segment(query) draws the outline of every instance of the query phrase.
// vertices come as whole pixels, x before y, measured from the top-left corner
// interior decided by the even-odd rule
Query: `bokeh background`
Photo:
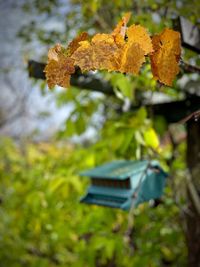
[[[84,87],[81,79],[77,80],[77,85],[67,89],[57,87],[50,91],[45,80],[30,77],[29,60],[46,63],[48,49],[58,43],[66,45],[80,32],[87,31],[91,35],[97,32],[111,32],[117,22],[125,12],[132,11],[131,24],[136,23],[146,27],[151,35],[160,32],[166,27],[173,27],[173,20],[182,15],[199,26],[200,1],[170,0],[119,1],[91,0],[86,1],[74,0],[0,0],[0,84],[1,88],[0,99],[0,267],[37,267],[72,266],[76,267],[91,266],[106,267],[137,266],[187,266],[187,253],[183,215],[186,205],[186,185],[185,181],[186,165],[185,159],[186,143],[186,131],[184,125],[168,124],[164,116],[154,116],[153,112],[148,113],[145,106],[157,103],[185,100],[188,95],[200,96],[200,84],[199,75],[195,73],[185,73],[182,69],[172,87],[161,86],[153,80],[149,62],[143,67],[139,76],[135,77],[116,73],[92,72],[88,74],[86,84],[95,79],[102,82],[97,93],[95,85],[91,88]],[[128,212],[101,207],[81,205],[78,200],[84,194],[89,183],[88,179],[77,176],[80,171],[111,160],[122,159],[158,159],[165,170],[169,172],[171,177],[168,181],[164,195],[158,206],[153,203],[144,203],[134,210],[134,229],[128,233]],[[200,56],[196,53],[184,48],[182,58],[191,64],[200,65]],[[108,84],[113,88],[113,94],[102,93]]]

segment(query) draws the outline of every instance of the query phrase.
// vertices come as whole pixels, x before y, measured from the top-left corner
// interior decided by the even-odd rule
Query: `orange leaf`
[[[165,29],[161,34],[153,36],[152,40],[154,52],[150,55],[151,65],[152,71],[154,78],[158,80],[162,83],[166,85],[171,86],[174,79],[179,72],[179,68],[178,64],[180,57],[181,50],[180,33],[172,30],[170,29]]]
[[[122,18],[122,20],[118,22],[117,26],[115,28],[112,33],[113,36],[120,34],[124,39],[126,31],[127,24],[130,19],[131,15],[131,12],[127,12]]]
[[[88,39],[88,34],[87,32],[83,32],[71,41],[68,46],[67,49],[69,52],[70,56],[77,50],[80,45],[79,42],[84,41]]]
[[[178,63],[180,56],[180,34],[172,30],[166,29],[159,35],[156,35],[151,39],[146,29],[139,25],[133,25],[127,28],[127,24],[130,18],[131,13],[126,13],[111,34],[105,34],[103,33],[94,35],[90,42],[87,32],[84,32],[78,36],[69,44],[67,48],[61,47],[61,45],[57,45],[49,50],[48,57],[48,63],[45,69],[48,85],[51,88],[57,84],[63,87],[68,87],[70,82],[70,75],[75,72],[75,66],[79,66],[82,71],[95,70],[100,70],[104,69],[110,71],[118,71],[124,73],[138,74],[139,71],[142,65],[145,61],[145,56],[150,53],[151,65],[154,78],[167,85],[171,85],[173,80],[178,72],[179,72]]]
[[[70,85],[70,74],[74,73],[75,71],[74,64],[74,60],[64,54],[65,49],[58,44],[55,47],[50,49],[48,55],[48,63],[45,68],[45,72],[47,80],[48,85],[50,89],[57,85],[64,87],[69,87]]]

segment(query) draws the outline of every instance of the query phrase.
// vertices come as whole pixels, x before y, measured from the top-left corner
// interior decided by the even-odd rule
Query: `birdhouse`
[[[89,170],[85,171],[80,174],[82,176],[87,176],[91,178],[91,184],[88,189],[87,193],[83,198],[82,196],[81,202],[89,204],[94,204],[103,206],[107,206],[115,208],[119,208],[124,210],[128,210],[132,205],[136,206],[140,203],[154,199],[160,198],[163,193],[165,182],[167,175],[162,169],[157,162],[152,161],[150,162],[145,160],[139,161],[131,161],[121,160],[119,161],[114,161]]]

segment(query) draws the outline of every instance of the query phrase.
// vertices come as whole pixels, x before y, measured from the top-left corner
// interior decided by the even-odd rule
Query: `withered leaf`
[[[70,56],[77,50],[80,45],[79,42],[87,40],[88,38],[89,37],[87,32],[84,32],[80,34],[70,42],[67,48],[67,52],[68,51]]]
[[[139,71],[142,65],[145,61],[145,56],[150,55],[152,71],[154,78],[167,85],[171,85],[173,80],[179,71],[178,64],[180,56],[180,35],[179,33],[169,29],[165,29],[161,34],[153,36],[152,41],[146,29],[139,25],[132,25],[127,29],[127,24],[130,18],[130,13],[126,13],[111,34],[105,34],[103,33],[94,35],[90,42],[87,32],[84,32],[78,36],[65,48],[60,45],[57,45],[49,50],[48,57],[48,63],[45,69],[48,84],[50,88],[56,85],[67,87],[70,85],[70,75],[75,72],[75,66],[79,66],[82,71],[95,70],[100,70],[104,69],[110,71],[118,71],[124,73],[138,74]]]
[[[145,61],[144,52],[140,45],[137,43],[127,43],[125,47],[124,47],[122,59],[121,64],[119,71],[123,73],[128,73],[135,74],[137,75],[142,65]]]
[[[124,38],[126,33],[126,28],[131,16],[131,12],[126,12],[128,13],[125,13],[121,20],[122,21],[119,21],[112,33],[113,36],[115,36],[119,34]]]
[[[91,42],[87,41],[80,42],[80,47],[76,50],[72,56],[74,60],[76,65],[80,67],[82,71],[90,70],[94,70],[99,69],[97,70],[105,69],[109,71],[118,70],[120,67],[120,53],[121,53],[120,49],[117,45],[113,36],[109,34],[97,34],[92,38]]]
[[[119,70],[121,72],[127,73],[138,74],[139,71],[142,65],[145,61],[145,57],[143,57],[153,51],[152,45],[150,37],[147,32],[146,29],[141,26],[137,25],[133,25],[128,28],[127,29],[127,39],[125,44],[123,47],[123,51],[122,55],[121,66]]]
[[[150,55],[151,65],[152,71],[154,78],[158,80],[162,83],[166,85],[171,86],[174,79],[179,72],[179,68],[178,64],[180,57],[181,50],[180,33],[172,30],[170,29],[165,29],[161,34],[153,36],[152,40],[154,52]]]
[[[153,51],[152,42],[150,37],[146,29],[143,27],[139,25],[131,25],[131,26],[127,28],[127,32],[128,42],[131,42],[139,44],[141,49],[143,50],[145,55],[146,55]]]
[[[50,49],[48,55],[48,63],[45,68],[45,72],[47,80],[48,85],[50,89],[57,85],[64,87],[69,87],[70,85],[70,75],[75,72],[74,64],[74,60],[71,58],[65,55],[65,50],[61,45],[57,44],[55,47]]]

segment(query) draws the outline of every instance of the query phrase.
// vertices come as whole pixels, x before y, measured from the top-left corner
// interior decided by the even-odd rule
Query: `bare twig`
[[[180,67],[187,73],[195,73],[200,74],[200,67],[195,66],[183,61],[181,58],[180,63]]]
[[[200,110],[198,110],[192,113],[188,116],[183,119],[179,122],[177,123],[183,123],[183,124],[192,119],[195,119],[193,120],[198,121],[200,118]]]
[[[4,78],[9,89],[10,89],[13,96],[13,101],[8,105],[7,109],[3,110],[8,114],[4,116],[3,117],[0,121],[0,128],[1,128],[10,123],[11,123],[24,114],[25,114],[27,101],[32,91],[28,88],[27,88],[24,90],[22,95],[21,90],[18,91],[14,86],[10,78],[8,77],[6,77]]]

